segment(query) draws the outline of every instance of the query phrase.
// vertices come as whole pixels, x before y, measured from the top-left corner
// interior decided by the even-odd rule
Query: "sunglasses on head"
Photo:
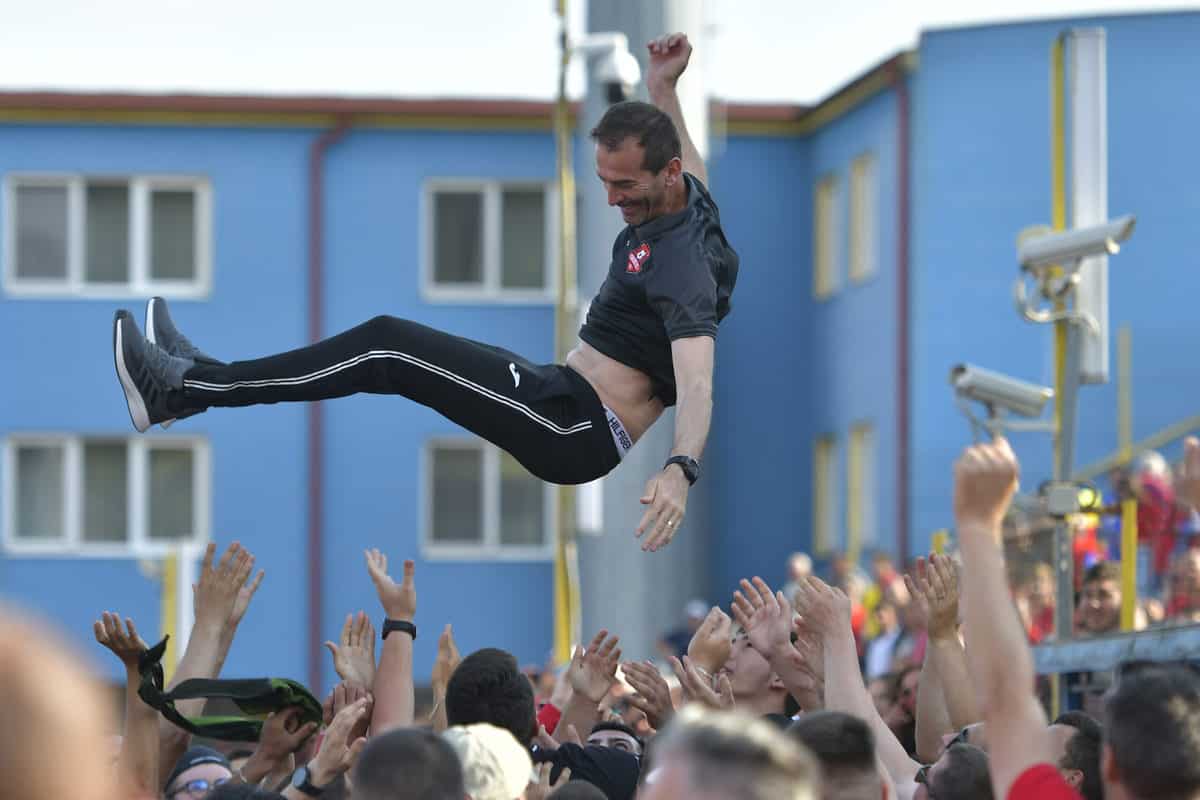
[[[183,784],[168,794],[168,796],[173,798],[185,792],[189,794],[202,796],[214,789],[228,782],[230,778],[221,778],[214,781],[210,781],[206,779],[196,779]]]

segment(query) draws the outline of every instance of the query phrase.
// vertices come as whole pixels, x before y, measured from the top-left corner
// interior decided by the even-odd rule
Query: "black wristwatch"
[[[307,765],[302,765],[297,769],[293,775],[291,783],[292,787],[305,794],[311,797],[320,797],[327,787],[318,787],[311,783],[311,778],[309,769]]]
[[[675,464],[679,465],[690,485],[694,485],[699,478],[701,469],[699,462],[689,456],[679,455],[668,459],[664,466],[664,470],[668,466]]]
[[[388,618],[384,622],[382,630],[382,638],[386,639],[389,634],[393,631],[399,631],[408,634],[414,641],[417,637],[417,631],[416,627],[412,622],[400,620],[396,620]]]

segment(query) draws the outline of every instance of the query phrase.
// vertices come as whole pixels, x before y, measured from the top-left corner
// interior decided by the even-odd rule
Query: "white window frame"
[[[849,260],[848,273],[851,284],[859,285],[868,281],[878,273],[879,255],[878,190],[878,163],[873,153],[867,152],[855,158],[851,163],[849,184],[850,216]]]
[[[427,440],[422,448],[420,474],[421,501],[418,505],[420,509],[421,551],[426,560],[479,561],[544,561],[553,559],[555,550],[555,524],[558,506],[558,493],[551,484],[543,483],[543,511],[546,527],[546,541],[540,546],[501,545],[500,540],[500,449],[478,438],[460,437],[434,437]],[[483,541],[477,544],[436,542],[433,537],[433,456],[435,449],[457,449],[482,451]]]
[[[205,438],[186,436],[127,437],[98,435],[90,436],[52,433],[14,434],[6,438],[3,449],[3,512],[1,542],[5,553],[17,556],[60,556],[106,558],[161,558],[185,545],[205,545],[211,536],[211,447]],[[64,447],[64,536],[53,540],[30,540],[18,538],[16,530],[17,448],[30,446]],[[92,543],[83,540],[83,451],[87,443],[121,443],[127,447],[127,538],[125,542]],[[193,538],[185,540],[152,540],[147,529],[149,514],[149,453],[156,449],[191,450],[193,457]]]
[[[559,266],[559,233],[558,192],[556,184],[538,179],[493,180],[464,178],[438,178],[426,180],[423,185],[420,206],[421,230],[420,242],[421,284],[422,297],[428,302],[447,303],[480,302],[520,305],[544,305],[556,302]],[[483,213],[482,284],[469,286],[452,286],[435,283],[435,249],[436,235],[435,194],[445,191],[477,191],[483,195]],[[515,289],[501,287],[502,263],[502,194],[504,190],[541,188],[544,192],[545,222],[544,239],[545,257],[544,289]]]
[[[841,242],[842,220],[840,182],[835,172],[823,175],[813,186],[813,240],[812,263],[813,280],[812,289],[814,298],[821,302],[835,296],[841,288]],[[827,192],[829,197],[826,204],[822,199]],[[826,206],[824,215],[821,209]]]
[[[3,289],[11,297],[34,299],[72,297],[95,299],[117,299],[161,296],[183,299],[205,298],[211,293],[213,249],[212,209],[212,188],[208,180],[200,177],[162,174],[134,175],[116,175],[69,173],[10,173],[4,179]],[[64,279],[30,279],[17,277],[16,250],[16,190],[18,186],[43,186],[66,187],[68,197],[67,274]],[[128,184],[130,192],[129,280],[123,283],[88,283],[85,278],[86,228],[85,224],[86,200],[85,188],[88,182]],[[157,190],[189,190],[195,193],[194,223],[196,277],[188,281],[151,279],[150,270],[150,193]]]

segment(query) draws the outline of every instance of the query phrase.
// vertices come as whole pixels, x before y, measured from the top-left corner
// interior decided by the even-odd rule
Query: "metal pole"
[[[1122,501],[1121,548],[1121,582],[1122,588],[1121,631],[1134,631],[1137,598],[1137,500],[1130,498]],[[1122,326],[1118,333],[1118,425],[1121,460],[1127,466],[1132,460],[1133,454],[1132,413],[1131,332],[1128,326]]]

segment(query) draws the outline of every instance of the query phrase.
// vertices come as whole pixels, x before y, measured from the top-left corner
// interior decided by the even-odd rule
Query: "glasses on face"
[[[230,778],[221,778],[214,781],[210,781],[206,779],[196,779],[183,784],[167,794],[168,797],[174,798],[186,793],[193,797],[202,797],[215,788],[228,782]]]
[[[922,765],[917,772],[914,778],[914,783],[926,786],[926,795],[929,800],[936,800],[935,795],[929,777],[931,765]]]

